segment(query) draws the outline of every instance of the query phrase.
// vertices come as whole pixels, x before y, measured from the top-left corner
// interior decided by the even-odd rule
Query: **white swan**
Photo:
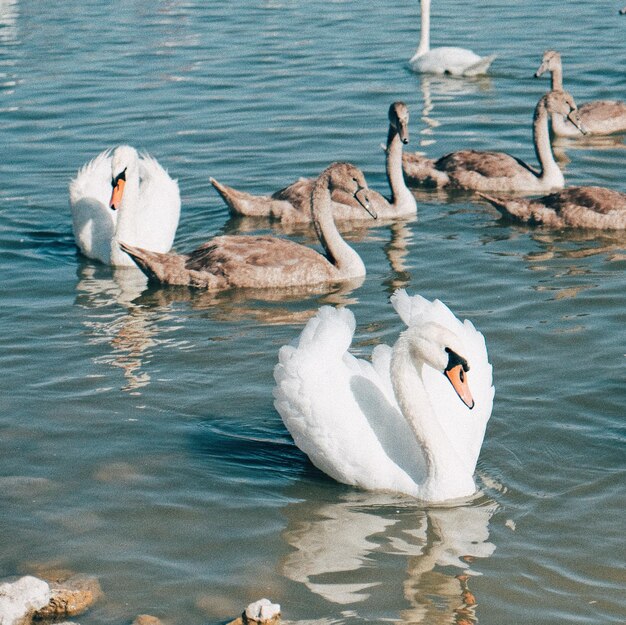
[[[73,221],[73,230],[77,246],[84,255],[110,265],[121,266],[136,266],[131,258],[118,247],[120,240],[157,252],[167,252],[171,248],[178,224],[181,204],[177,182],[171,178],[155,159],[146,154],[139,155],[133,147],[123,145],[111,150],[105,150],[81,168],[69,185],[70,204]]]
[[[475,76],[485,74],[497,55],[481,57],[470,50],[458,47],[444,47],[430,48],[430,0],[420,0],[421,20],[420,40],[418,48],[409,63],[413,70],[421,73],[448,74],[456,76]]]
[[[355,330],[355,318],[349,310],[324,307],[307,323],[296,344],[281,347],[275,371],[275,406],[296,444],[318,468],[337,481],[367,489],[403,493],[431,502],[469,496],[476,491],[473,475],[493,403],[492,368],[488,361],[484,338],[469,321],[461,322],[438,300],[431,302],[420,296],[409,297],[403,289],[391,296],[392,304],[408,327],[400,336],[393,347],[379,345],[373,350],[371,363],[354,357],[347,351]]]

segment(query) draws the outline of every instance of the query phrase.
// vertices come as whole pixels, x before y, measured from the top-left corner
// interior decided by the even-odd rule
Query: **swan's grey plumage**
[[[483,191],[513,191],[529,193],[547,191],[564,187],[564,177],[553,155],[549,133],[549,115],[552,113],[567,117],[582,131],[582,127],[578,118],[576,105],[571,95],[566,92],[553,91],[543,96],[536,105],[533,122],[533,136],[535,150],[540,166],[538,170],[520,160],[505,153],[473,150],[464,150],[450,153],[437,160],[431,159],[415,153],[405,153],[403,159],[404,174],[409,184]]]
[[[590,135],[606,135],[621,132],[626,132],[626,103],[618,100],[598,100],[585,103],[579,106],[578,110],[581,121],[586,133]],[[563,91],[561,54],[553,50],[545,50],[541,64],[534,76],[539,77],[546,72],[551,72],[551,90]],[[558,115],[553,114],[552,123],[552,131],[557,136],[578,138],[582,135],[575,126],[566,119]]]
[[[211,183],[227,204],[232,214],[239,215],[272,217],[286,223],[307,223],[311,222],[310,195],[316,178],[302,178],[269,196],[255,195],[235,189],[210,178]],[[374,190],[369,190],[370,205],[380,219],[415,215],[417,211],[416,201],[405,183],[402,172],[402,146],[409,141],[408,123],[409,115],[407,106],[402,102],[393,102],[388,111],[389,127],[386,154],[386,172],[392,195],[389,200]],[[333,215],[336,221],[348,221],[369,219],[367,215],[352,196],[338,187],[332,194]]]
[[[186,285],[215,290],[228,288],[301,287],[306,285],[347,280],[365,276],[365,267],[360,257],[340,235],[333,220],[330,197],[332,189],[339,189],[360,201],[365,211],[369,210],[365,178],[359,169],[348,163],[332,163],[316,180],[310,198],[310,208],[316,231],[326,255],[288,240],[269,236],[246,236],[228,235],[215,237],[190,254],[158,254],[121,243],[122,249],[130,255],[149,278],[165,284]]]
[[[501,198],[480,194],[504,215],[522,222],[559,228],[571,227],[610,230],[626,230],[626,194],[602,187],[594,186],[583,186],[581,187],[570,187],[548,195],[534,199],[510,198]]]

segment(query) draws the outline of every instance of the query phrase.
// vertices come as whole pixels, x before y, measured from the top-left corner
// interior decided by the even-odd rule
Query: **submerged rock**
[[[47,604],[35,612],[35,618],[44,619],[74,616],[82,613],[86,610],[102,596],[102,592],[98,580],[94,577],[76,575],[61,582],[50,583],[50,598]]]
[[[33,613],[47,604],[51,595],[49,586],[46,582],[31,576],[25,576],[14,582],[0,584],[0,625],[21,625],[29,620]]]
[[[145,614],[142,614],[137,616],[135,620],[133,621],[132,625],[162,625],[162,621],[158,618],[154,616]]]

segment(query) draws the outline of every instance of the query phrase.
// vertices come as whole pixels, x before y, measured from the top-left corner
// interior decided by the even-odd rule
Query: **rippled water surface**
[[[106,596],[80,620],[81,625],[129,623],[138,613],[151,613],[174,625],[224,622],[263,595],[281,604],[289,621],[329,623],[622,623],[626,617],[624,591],[625,379],[625,236],[535,229],[501,221],[492,209],[465,196],[449,197],[419,191],[417,220],[352,231],[347,235],[368,266],[363,285],[297,300],[235,292],[219,295],[147,286],[141,274],[102,266],[76,254],[67,199],[67,183],[79,166],[106,147],[126,141],[153,154],[180,181],[183,209],[175,245],[187,250],[219,232],[282,232],[268,223],[229,220],[224,206],[208,182],[209,175],[256,193],[275,190],[301,175],[314,175],[333,160],[349,160],[364,169],[371,187],[387,192],[382,151],[389,103],[400,98],[411,108],[411,147],[435,156],[463,147],[500,149],[535,163],[529,128],[533,109],[549,82],[531,78],[546,47],[562,52],[566,85],[578,101],[624,97],[626,18],[617,14],[620,3],[543,0],[525,2],[434,0],[432,41],[499,53],[489,78],[462,80],[415,76],[406,65],[418,42],[418,3],[335,0],[249,0],[241,3],[195,0],[63,1],[0,0],[0,263],[3,330],[0,334],[0,578],[60,568],[98,576]],[[355,351],[366,356],[375,342],[393,342],[401,326],[387,299],[399,285],[430,298],[439,297],[484,332],[494,368],[496,399],[476,473],[482,494],[461,506],[426,508],[411,500],[367,493],[335,483],[313,468],[293,443],[272,405],[272,370],[279,347],[294,338],[321,303],[348,304],[358,317]],[[556,148],[569,184],[601,184],[626,192],[624,139],[616,137],[602,141],[560,142]],[[306,230],[283,234],[310,243]]]

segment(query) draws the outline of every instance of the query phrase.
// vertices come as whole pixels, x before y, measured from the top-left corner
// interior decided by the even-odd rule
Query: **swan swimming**
[[[317,179],[310,196],[310,209],[314,226],[325,252],[321,254],[312,249],[288,240],[270,236],[227,235],[215,237],[189,254],[165,254],[152,252],[121,242],[119,246],[133,258],[141,270],[151,279],[164,284],[193,286],[206,289],[296,287],[349,280],[366,276],[365,266],[359,255],[341,236],[334,222],[331,204],[331,192],[336,189],[352,196],[370,216],[375,218],[375,213],[369,208],[368,189],[363,173],[351,164],[338,162],[330,165]]]
[[[73,220],[73,231],[77,246],[84,255],[109,265],[135,267],[133,260],[118,247],[119,240],[157,252],[168,252],[172,245],[179,220],[181,201],[177,182],[173,180],[155,159],[146,154],[139,155],[135,149],[125,144],[112,150],[105,150],[81,168],[69,185],[70,206]]]
[[[542,197],[532,199],[514,198],[501,198],[479,193],[479,196],[488,201],[504,215],[520,222],[557,228],[565,228],[569,227],[608,230],[626,230],[626,194],[604,187],[590,186],[570,187]]]
[[[391,303],[407,326],[392,347],[381,344],[373,350],[371,363],[353,356],[348,351],[355,329],[355,317],[349,309],[324,306],[306,325],[296,343],[281,347],[275,369],[275,406],[296,444],[319,469],[337,481],[365,489],[403,493],[428,502],[435,502],[470,496],[477,490],[473,476],[493,402],[492,368],[488,360],[484,338],[469,321],[460,322],[440,300],[429,301],[418,295],[411,297],[403,290],[397,290],[391,298]]]
[[[277,219],[284,223],[311,223],[310,197],[315,178],[302,178],[271,195],[255,195],[235,189],[210,178],[211,183],[225,201],[233,215],[259,216]],[[386,171],[391,193],[391,200],[387,199],[379,193],[370,189],[369,194],[370,205],[379,218],[383,219],[415,215],[417,211],[416,201],[404,181],[402,170],[402,145],[408,143],[409,137],[408,129],[409,113],[406,104],[402,102],[393,102],[388,111],[389,127],[386,151]],[[354,220],[361,221],[368,219],[368,216],[351,196],[344,193],[334,192],[332,198],[333,215],[336,221]]]
[[[582,104],[578,109],[582,124],[587,134],[592,135],[607,135],[626,131],[626,102],[615,100],[597,100]],[[553,50],[545,50],[541,65],[535,73],[536,79],[546,72],[551,72],[551,90],[556,91],[563,91],[561,54]],[[552,114],[552,130],[555,136],[578,138],[582,136],[576,127],[567,120],[558,115]]]
[[[470,50],[458,47],[442,47],[430,48],[430,0],[420,0],[421,24],[419,45],[414,55],[408,62],[414,71],[422,73],[445,74],[470,77],[485,74],[497,55],[481,57]]]
[[[474,150],[461,150],[447,154],[436,160],[428,158],[418,153],[403,153],[403,169],[405,177],[410,184],[481,191],[512,191],[528,193],[542,192],[563,188],[565,182],[563,174],[554,157],[549,134],[549,114],[558,114],[568,119],[584,134],[584,130],[579,118],[576,105],[571,95],[563,91],[552,91],[540,98],[535,108],[533,123],[533,138],[535,150],[540,166],[539,170],[506,153]]]

